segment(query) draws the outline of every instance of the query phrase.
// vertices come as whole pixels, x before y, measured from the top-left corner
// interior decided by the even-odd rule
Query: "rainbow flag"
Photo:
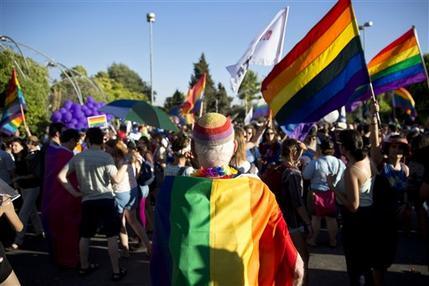
[[[292,285],[297,258],[297,252],[290,238],[287,227],[274,195],[260,179],[248,176],[241,176],[231,179],[214,179],[178,176],[176,177],[166,177],[163,186],[157,196],[157,204],[155,210],[155,229],[153,241],[153,248],[150,266],[152,285],[283,285]]]
[[[350,0],[339,0],[336,4],[285,57],[281,62],[276,65],[262,83],[262,94],[272,110],[273,114],[280,125],[294,123],[315,122],[330,112],[337,109],[358,98],[368,90],[369,84],[369,77],[359,36],[359,32]]]
[[[415,102],[411,94],[404,88],[398,88],[400,89],[395,90],[393,95],[392,102],[393,108],[398,108],[402,109],[405,113],[414,118],[418,115],[417,114],[415,107]]]
[[[183,113],[189,113],[194,107],[197,101],[203,92],[205,88],[206,80],[206,74],[204,73],[191,89],[189,89],[187,97],[185,101],[182,105],[181,108]]]
[[[425,68],[421,55],[416,34],[414,28],[412,28],[381,51],[369,62],[368,67],[374,89],[375,95],[388,91],[397,89],[412,84],[427,80]]]
[[[88,117],[87,118],[88,129],[89,128],[97,127],[102,128],[107,128],[107,118],[105,114],[101,114],[103,115],[99,115]]]
[[[2,132],[9,135],[13,135],[17,130],[24,120],[24,115],[21,111],[21,107],[22,105],[22,110],[26,109],[25,99],[17,77],[15,69],[13,69],[12,74],[7,87],[4,93],[4,98],[2,98],[1,103],[2,109],[3,107],[2,116],[0,122],[0,132]]]

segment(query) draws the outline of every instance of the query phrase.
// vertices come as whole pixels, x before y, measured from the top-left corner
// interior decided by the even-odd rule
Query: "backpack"
[[[137,177],[137,181],[138,185],[143,186],[149,186],[154,180],[155,179],[154,168],[153,164],[147,161],[144,161],[141,166],[140,172],[138,176]]]

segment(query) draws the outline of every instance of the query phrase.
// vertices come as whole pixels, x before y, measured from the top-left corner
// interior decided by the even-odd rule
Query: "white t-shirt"
[[[69,161],[70,171],[75,171],[76,173],[80,189],[83,195],[82,201],[102,199],[113,199],[113,189],[111,183],[111,177],[117,174],[117,169],[114,163],[114,161],[111,155],[99,149],[92,149],[90,148],[76,155]]]

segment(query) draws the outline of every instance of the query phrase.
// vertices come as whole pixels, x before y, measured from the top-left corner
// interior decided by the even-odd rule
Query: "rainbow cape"
[[[368,67],[374,89],[375,95],[388,91],[397,89],[411,84],[420,82],[427,79],[425,69],[414,28],[412,28],[381,51],[369,62]]]
[[[155,228],[151,261],[150,265],[152,285],[288,285],[292,284],[298,254],[290,238],[287,227],[277,203],[275,197],[264,183],[256,177],[242,176],[231,179],[214,179],[177,176],[179,177],[166,177],[163,185],[157,197],[157,203],[155,211]]]
[[[403,110],[404,112],[412,117],[416,117],[417,113],[415,107],[415,102],[411,94],[404,88],[400,88],[400,89],[395,90],[392,100],[392,104],[394,108],[399,108]]]
[[[264,80],[261,89],[265,100],[269,105],[277,121],[281,125],[293,123],[316,122],[330,112],[343,106],[362,96],[369,88],[369,77],[358,29],[350,0],[339,0],[336,4],[274,68]]]
[[[4,93],[4,97],[0,101],[0,107],[3,108],[2,115],[0,119],[0,131],[9,135],[13,135],[17,130],[22,123],[24,119],[24,115],[21,111],[21,105],[24,111],[26,108],[25,99],[17,77],[15,69],[13,69],[12,74],[7,87]]]

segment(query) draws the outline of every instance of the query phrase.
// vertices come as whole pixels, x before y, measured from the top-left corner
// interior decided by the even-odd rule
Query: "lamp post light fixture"
[[[371,21],[367,21],[369,22],[365,22],[363,25],[359,25],[359,30],[363,31],[362,32],[363,42],[363,49],[365,52],[365,28],[368,28],[373,26],[373,22]]]
[[[149,13],[147,13],[147,22],[149,23],[150,31],[150,101],[152,105],[154,104],[153,89],[153,42],[153,36],[152,23],[156,22],[155,21],[156,16],[155,13],[151,12]]]

